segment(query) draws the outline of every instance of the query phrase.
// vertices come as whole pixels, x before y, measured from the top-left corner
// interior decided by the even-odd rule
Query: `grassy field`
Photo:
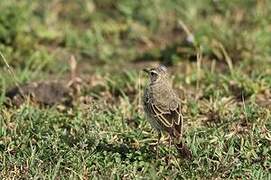
[[[178,0],[142,0],[134,1],[116,0],[52,0],[48,1],[12,0],[0,2],[0,75],[0,179],[225,179],[271,179],[271,17],[271,0],[198,0],[194,1]],[[166,134],[163,138],[157,159],[155,148],[151,145],[156,139],[157,135],[147,122],[142,111],[141,96],[147,77],[141,72],[142,68],[155,66],[161,63],[167,65],[171,73],[174,87],[182,99],[185,118],[185,140],[192,151],[194,159],[190,161],[180,158],[174,147],[169,146]],[[66,87],[65,92],[59,95],[69,96],[69,104],[49,95],[44,98],[38,93],[35,98],[22,96],[20,103],[6,104],[13,101],[6,97],[12,87],[18,86],[25,91],[34,81],[42,84],[46,82],[56,82]],[[74,61],[69,61],[73,55],[77,63],[76,73],[71,73],[70,66],[74,66]],[[47,104],[48,98],[53,100]]]

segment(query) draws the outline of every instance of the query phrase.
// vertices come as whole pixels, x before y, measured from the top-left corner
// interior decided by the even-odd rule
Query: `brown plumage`
[[[145,69],[144,71],[148,73],[150,80],[150,82],[146,88],[144,93],[143,102],[144,110],[147,116],[150,123],[159,133],[158,142],[159,143],[162,131],[169,133],[171,139],[173,139],[173,142],[180,155],[186,158],[190,159],[192,158],[192,154],[188,147],[184,144],[182,140],[183,126],[183,116],[181,112],[181,106],[180,101],[178,97],[174,91],[168,77],[167,69],[163,66],[158,66],[160,67],[149,69],[150,70]]]

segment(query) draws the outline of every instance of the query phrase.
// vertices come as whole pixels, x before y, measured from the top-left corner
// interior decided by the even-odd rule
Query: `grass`
[[[271,174],[271,92],[271,62],[271,30],[270,21],[271,5],[269,1],[227,1],[223,0],[217,1],[206,0],[200,1],[165,1],[161,0],[137,1],[84,0],[72,1],[53,0],[31,2],[27,0],[21,1],[10,0],[0,2],[0,50],[16,75],[10,74],[9,69],[1,57],[0,64],[0,179],[225,179],[271,179]],[[193,153],[194,159],[189,161],[179,158],[174,148],[169,146],[165,136],[159,150],[160,156],[156,159],[156,152],[150,144],[156,140],[156,134],[147,122],[142,111],[141,101],[142,91],[147,79],[141,72],[142,67],[153,66],[160,63],[167,64],[172,75],[173,84],[183,101],[183,109],[185,117],[185,139]],[[42,106],[27,100],[20,106],[5,107],[5,92],[17,83],[22,84],[40,81],[54,80],[66,82],[69,76],[69,59],[72,54],[78,61],[77,73],[83,81],[77,86],[81,89],[74,97],[73,107]],[[187,33],[191,33],[194,39],[187,41]]]

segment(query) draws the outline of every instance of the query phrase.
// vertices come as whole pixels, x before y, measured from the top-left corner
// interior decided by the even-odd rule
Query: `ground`
[[[22,1],[11,0],[0,2],[0,137],[0,179],[27,179],[31,178],[54,179],[148,179],[270,179],[271,175],[271,60],[271,3],[267,0],[254,1],[250,0],[206,0],[186,1],[142,0],[134,1],[116,0],[78,0]],[[174,87],[182,99],[183,111],[185,118],[185,140],[194,155],[191,161],[180,158],[174,147],[170,147],[165,134],[158,149],[159,157],[152,145],[157,136],[144,117],[141,102],[142,91],[147,79],[141,69],[164,63],[169,69]]]

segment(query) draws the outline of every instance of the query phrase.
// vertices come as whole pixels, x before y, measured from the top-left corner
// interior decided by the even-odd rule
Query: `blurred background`
[[[270,8],[269,1],[263,0],[234,1],[212,0],[207,0],[191,2],[183,1],[175,1],[151,0],[147,1],[105,0],[74,0],[63,0],[38,1],[34,2],[25,0],[21,1],[10,0],[1,2],[0,36],[1,51],[12,66],[25,67],[46,71],[54,69],[50,65],[54,64],[55,69],[62,69],[59,61],[67,59],[67,55],[72,54],[76,55],[77,59],[83,61],[87,64],[100,64],[125,62],[139,60],[156,60],[168,64],[172,64],[189,60],[195,60],[195,52],[191,40],[197,48],[201,45],[204,57],[210,61],[215,59],[225,64],[225,52],[234,64],[239,64],[243,61],[250,61],[250,64],[258,64],[266,62],[270,55]],[[188,37],[187,33],[191,33],[192,37]]]
[[[155,177],[196,178],[243,178],[254,179],[267,177],[270,172],[270,159],[271,59],[271,1],[267,0],[132,0],[1,0],[0,5],[0,115],[0,151],[0,177],[41,177],[45,178],[66,177],[82,179],[97,176],[101,178],[109,177],[130,178]],[[174,86],[184,103],[184,112],[187,118],[186,125],[187,129],[186,138],[196,158],[193,162],[177,164],[175,158],[169,155],[176,153],[165,145],[160,148],[162,159],[155,159],[155,154],[149,146],[149,141],[156,137],[146,122],[141,110],[141,101],[142,89],[147,79],[141,72],[142,68],[155,66],[164,63],[171,71]],[[7,96],[13,96],[21,92],[9,89],[19,84],[26,94],[34,94],[40,103],[50,105],[49,109],[34,105],[28,102],[19,108],[3,106]],[[60,113],[54,106],[62,96],[72,101],[59,107]],[[48,85],[44,81],[57,81]],[[57,84],[64,81],[65,87]],[[41,82],[37,86],[33,82]]]

